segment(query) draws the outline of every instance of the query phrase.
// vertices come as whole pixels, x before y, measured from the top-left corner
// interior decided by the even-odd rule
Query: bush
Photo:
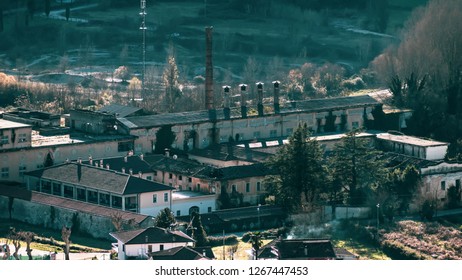
[[[238,243],[238,237],[235,235],[229,235],[227,236],[221,237],[223,236],[217,237],[208,236],[208,246],[214,247],[223,245],[223,241],[225,244],[226,245],[233,245]]]

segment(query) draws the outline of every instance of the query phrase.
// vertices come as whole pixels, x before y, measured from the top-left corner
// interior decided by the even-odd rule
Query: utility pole
[[[141,20],[141,24],[140,29],[142,32],[142,69],[141,88],[141,98],[145,98],[145,82],[146,62],[146,28],[147,30],[146,23],[146,0],[140,0],[141,11],[140,12]]]

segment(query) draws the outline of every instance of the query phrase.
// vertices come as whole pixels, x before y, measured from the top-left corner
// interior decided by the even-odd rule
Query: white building
[[[119,260],[134,259],[147,259],[149,254],[155,252],[166,250],[177,247],[186,246],[194,246],[194,239],[193,239],[181,231],[169,231],[171,230],[155,227],[148,227],[150,228],[140,229],[110,233],[111,236],[117,240],[117,246],[118,258]]]

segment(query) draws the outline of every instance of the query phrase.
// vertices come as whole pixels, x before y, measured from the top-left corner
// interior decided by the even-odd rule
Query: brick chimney
[[[245,84],[240,84],[239,87],[240,87],[241,95],[241,114],[242,118],[246,118],[247,117],[246,94],[247,85]]]
[[[259,83],[256,83],[257,89],[257,104],[258,116],[260,116],[260,117],[264,115],[263,108],[263,85],[265,85],[261,82],[257,82]]]
[[[224,109],[223,110],[224,114],[224,118],[226,119],[230,119],[230,86],[226,86],[228,85],[224,86],[223,87],[223,98],[224,100],[223,105]]]
[[[279,95],[280,90],[279,85],[280,87],[280,82],[276,80],[272,82],[274,87],[273,99],[274,105],[274,110],[275,114],[279,114],[280,112]]]

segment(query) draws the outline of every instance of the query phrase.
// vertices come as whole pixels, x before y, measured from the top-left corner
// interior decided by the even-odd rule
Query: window
[[[153,194],[153,203],[157,203],[157,194]]]
[[[182,175],[179,175],[178,177],[178,181],[179,179],[181,182],[182,178]]]
[[[19,143],[23,142],[27,142],[27,134],[25,133],[21,133],[20,135],[19,133],[18,141]]]
[[[41,181],[41,192],[48,193],[50,194],[51,192],[51,182],[47,181]]]
[[[42,164],[37,164],[36,169],[40,169],[44,168],[44,165]]]
[[[68,185],[64,185],[64,197],[68,198],[72,198],[73,200],[74,196],[74,189],[73,187]]]
[[[192,182],[192,178],[188,178],[188,182]]]
[[[92,191],[88,190],[87,192],[88,202],[94,203],[97,204],[98,193],[96,191]]]
[[[1,169],[1,178],[8,178],[9,176],[9,169],[8,167],[4,167],[2,168]]]
[[[53,182],[52,185],[52,194],[54,195],[61,196],[61,184],[59,183]]]
[[[26,172],[27,168],[25,165],[20,165],[19,168],[19,176],[22,177],[23,177],[25,172]]]
[[[460,189],[461,185],[461,180],[460,179],[456,179],[455,184],[456,188],[459,189]]]
[[[176,211],[176,216],[180,216],[181,215],[181,211],[179,210]]]
[[[441,181],[441,190],[445,190],[446,186],[445,181]]]
[[[0,143],[1,145],[8,144],[9,142],[9,136],[7,135],[2,135],[0,139]]]
[[[112,207],[115,208],[122,209],[122,197],[118,196],[112,196]]]
[[[152,245],[148,245],[148,253],[152,253]]]
[[[157,175],[157,171],[153,171],[154,176],[156,177]]]
[[[77,200],[84,201],[86,201],[86,190],[81,188],[77,188]]]
[[[261,182],[257,182],[256,185],[256,187],[257,191],[261,191]]]
[[[173,174],[171,173],[169,173],[169,179],[172,179],[173,178]]]
[[[201,185],[198,183],[196,186],[196,191],[198,191],[198,193],[201,189]]]
[[[248,181],[246,184],[246,192],[250,192],[250,184]]]
[[[277,137],[277,130],[270,130],[270,137]]]
[[[237,191],[237,187],[234,183],[232,186],[232,192],[236,192]]]
[[[211,213],[212,211],[212,207],[208,207],[207,211],[209,212],[207,213]]]
[[[106,206],[110,206],[110,195],[105,193],[100,193],[99,196],[99,204],[102,205]]]
[[[160,246],[160,251],[164,250],[164,245],[162,243]]]
[[[147,176],[146,179],[152,181],[152,179],[153,181],[152,176]]]
[[[164,193],[164,202],[168,202],[169,198],[168,197],[168,193]]]

